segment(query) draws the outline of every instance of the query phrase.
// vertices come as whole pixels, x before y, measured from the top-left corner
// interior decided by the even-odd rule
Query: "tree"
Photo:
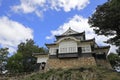
[[[120,47],[120,9],[119,11],[120,7],[120,0],[108,0],[107,2],[102,5],[97,6],[95,13],[90,17],[88,22],[91,26],[92,27],[94,28],[96,34],[97,33],[99,35],[104,35],[106,36],[113,35],[115,36],[107,41],[107,42],[115,45],[119,47]]]
[[[120,58],[117,54],[113,53],[110,53],[108,56],[108,60],[109,60],[111,64],[114,69],[118,67],[120,68]]]
[[[12,73],[19,73],[26,72],[30,72],[34,71],[37,65],[36,64],[36,58],[33,56],[31,55],[34,53],[46,53],[47,50],[43,48],[40,48],[36,45],[35,45],[34,41],[30,39],[31,40],[26,40],[26,42],[22,42],[18,45],[18,49],[16,53],[9,58],[7,64],[7,69]]]
[[[99,5],[96,9],[95,13],[90,17],[88,22],[91,26],[92,27],[94,28],[95,33],[99,35],[103,35],[107,36],[114,35],[114,37],[109,39],[107,42],[108,43],[115,45],[119,48],[116,50],[119,55],[120,55],[120,9],[119,11],[120,7],[120,0],[108,0],[107,2],[102,5]],[[119,68],[120,70],[120,57],[116,54],[110,54],[108,57],[109,60],[113,68],[115,69]]]
[[[16,53],[10,57],[7,62],[7,66],[6,64],[8,71],[9,69],[10,73],[19,73],[23,72],[23,66],[22,59],[23,57],[21,53]]]
[[[0,72],[1,74],[4,69],[5,71],[5,66],[7,62],[8,56],[8,52],[9,54],[8,49],[9,48],[1,48],[0,51]]]
[[[40,48],[36,45],[35,45],[34,41],[30,39],[31,40],[26,40],[26,42],[23,42],[18,45],[18,49],[17,52],[22,54],[23,58],[22,57],[23,65],[23,71],[25,72],[29,72],[34,71],[36,64],[36,58],[33,56],[31,55],[34,53],[43,53],[46,51],[42,48]]]
[[[120,55],[120,45],[117,50],[116,50],[118,54],[119,57]]]

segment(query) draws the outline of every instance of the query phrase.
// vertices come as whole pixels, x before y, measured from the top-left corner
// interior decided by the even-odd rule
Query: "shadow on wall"
[[[46,63],[47,62],[40,62],[42,63],[37,63],[36,68],[35,72],[36,71],[40,71],[45,69]]]

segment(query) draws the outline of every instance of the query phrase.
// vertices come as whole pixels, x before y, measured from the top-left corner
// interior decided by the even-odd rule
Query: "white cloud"
[[[59,10],[64,10],[66,12],[71,11],[73,9],[80,10],[86,7],[87,5],[88,3],[89,5],[89,0],[73,0],[75,1],[71,0],[20,0],[20,4],[18,5],[12,6],[12,10],[16,12],[29,13],[34,13],[39,16],[43,16],[37,13],[39,12],[37,11],[41,12],[51,9],[52,10],[61,11]]]
[[[47,0],[20,0],[21,4],[19,5],[13,6],[12,8],[15,12],[20,11],[22,11],[24,13],[28,13],[35,12],[39,6],[42,7],[46,1]]]
[[[117,49],[119,48],[114,45],[110,45],[110,49],[109,53],[112,52],[116,53],[116,49]]]
[[[51,36],[57,35],[59,35],[64,32],[70,27],[74,30],[80,32],[81,32],[85,31],[87,35],[86,34],[87,38],[88,39],[93,38],[95,35],[93,29],[89,27],[88,20],[87,18],[83,18],[82,16],[76,15],[67,22],[62,25],[56,30],[52,30],[51,33],[53,35],[49,36],[46,37],[50,39],[53,37]]]
[[[102,35],[99,36],[94,33],[93,28],[90,28],[90,25],[88,23],[88,19],[78,15],[74,15],[76,16],[72,16],[74,17],[72,18],[67,22],[60,26],[57,30],[53,30],[51,31],[51,35],[46,37],[46,39],[53,39],[54,37],[54,35],[59,35],[63,33],[70,27],[74,30],[80,32],[81,32],[85,31],[86,37],[86,39],[91,39],[95,37],[96,43],[99,45],[103,46],[104,45],[108,45],[102,42],[105,41],[109,38],[111,37],[106,37]],[[116,51],[112,49],[114,48],[115,50],[115,46],[111,46],[111,50],[109,50],[114,52]]]
[[[22,13],[26,13],[27,14],[27,13],[35,13],[38,17],[41,17],[42,16],[41,12],[43,11],[41,9],[40,10],[38,8],[42,8],[43,6],[45,6],[45,2],[46,2],[46,0],[20,0],[21,3],[20,3],[20,5],[15,5],[15,6],[12,6],[12,9],[14,12],[22,12]],[[41,11],[40,11],[41,10]]]
[[[17,48],[17,45],[21,42],[26,40],[27,39],[33,39],[33,33],[32,35],[33,31],[31,29],[23,25],[18,22],[11,20],[7,17],[5,16],[1,17],[0,18],[0,46],[4,47],[8,47],[10,52],[15,52]]]
[[[72,11],[70,10],[74,9],[80,10],[86,7],[87,5],[88,3],[89,5],[89,0],[73,0],[75,1],[71,0],[50,0],[51,8],[52,9],[59,10],[63,9],[65,12]]]

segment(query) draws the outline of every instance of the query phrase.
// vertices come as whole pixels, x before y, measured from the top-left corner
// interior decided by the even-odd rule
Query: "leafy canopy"
[[[23,66],[22,59],[23,57],[21,53],[15,53],[15,54],[11,56],[8,60],[7,64],[7,68],[10,72],[11,73],[19,73],[23,72]]]
[[[111,64],[114,69],[117,67],[120,67],[120,58],[117,54],[113,53],[110,53],[108,56],[108,60],[109,60]]]
[[[31,55],[34,53],[44,53],[47,51],[43,48],[39,48],[37,45],[36,46],[34,41],[30,39],[31,40],[26,40],[26,42],[22,42],[18,45],[18,49],[16,53],[12,56],[9,58],[7,67],[8,67],[9,70],[13,73],[19,72],[17,73],[24,72],[31,72],[35,70],[37,64],[36,63],[36,58],[33,56]]]
[[[95,13],[89,18],[89,21],[88,21],[92,28],[93,26],[95,31],[98,35],[104,35],[108,36],[109,35],[115,35],[115,37],[110,39],[111,40],[108,40],[109,43],[116,44],[114,45],[120,46],[120,0],[108,0],[107,2],[102,5],[97,6]]]
[[[8,53],[8,48],[0,48],[0,72],[2,73],[3,70],[5,70],[5,66],[7,62],[8,58],[8,55],[9,51]]]

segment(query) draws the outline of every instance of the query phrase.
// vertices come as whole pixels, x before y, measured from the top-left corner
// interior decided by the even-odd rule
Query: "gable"
[[[70,27],[67,31],[62,34],[62,35],[66,35],[75,34],[80,33],[73,30],[72,30]]]
[[[81,40],[74,38],[76,37],[64,37],[62,38],[61,38],[55,42],[58,43],[64,40],[70,40],[79,41]]]

